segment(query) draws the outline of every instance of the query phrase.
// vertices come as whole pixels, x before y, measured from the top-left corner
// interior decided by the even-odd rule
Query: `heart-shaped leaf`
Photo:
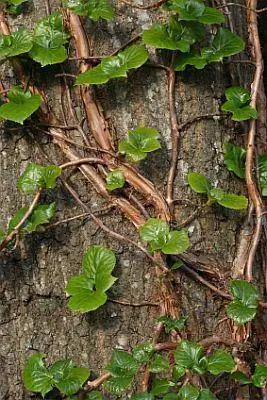
[[[133,377],[136,373],[140,366],[140,365],[133,356],[133,355],[123,350],[117,349],[115,349],[112,354],[112,356],[107,366],[107,371],[111,373],[113,377],[114,376],[117,377],[121,377],[128,376]]]
[[[257,110],[249,105],[251,100],[250,92],[245,89],[241,87],[231,87],[226,90],[225,94],[227,99],[227,101],[220,107],[224,111],[228,111],[232,113],[232,120],[237,121],[241,121],[253,118],[257,118]]]
[[[54,381],[53,380],[53,375],[45,366],[43,360],[45,356],[44,354],[35,354],[30,356],[24,366],[23,373],[23,382],[27,390],[34,392],[38,392],[42,394],[43,397],[50,391],[52,390]]]
[[[245,46],[245,43],[242,38],[237,35],[233,33],[229,30],[224,28],[219,28],[219,29],[212,42],[210,46],[206,48],[202,49],[202,55],[207,57],[209,62],[215,62],[222,61],[224,57],[228,57],[236,54],[244,50]]]
[[[30,51],[32,47],[32,34],[22,27],[15,31],[10,35],[0,35],[0,60],[11,57],[17,56],[21,54],[26,53]]]
[[[90,372],[88,368],[76,367],[74,363],[70,360],[62,360],[53,364],[49,369],[53,376],[55,386],[65,395],[69,396],[76,393],[80,389],[81,389],[86,380],[89,378]]]
[[[28,118],[38,109],[41,104],[41,96],[38,94],[32,95],[29,90],[24,91],[20,86],[14,86],[8,93],[9,102],[4,104],[0,108],[0,118],[23,124],[24,120]]]
[[[233,371],[235,367],[235,362],[231,355],[226,351],[222,349],[220,349],[215,351],[212,355],[207,358],[207,369],[210,373],[214,375],[218,375],[223,372],[229,372],[229,373]]]
[[[180,367],[192,370],[202,375],[206,370],[206,360],[204,356],[204,348],[196,343],[185,340],[182,340],[179,344],[174,355],[175,363]]]

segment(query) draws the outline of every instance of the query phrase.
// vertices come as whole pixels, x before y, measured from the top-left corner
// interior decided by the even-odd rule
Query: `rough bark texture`
[[[150,338],[152,334],[157,308],[148,306],[140,308],[109,303],[97,311],[86,315],[75,314],[67,309],[64,290],[67,280],[74,274],[79,272],[83,253],[91,244],[106,244],[116,252],[118,262],[114,273],[119,279],[109,293],[110,298],[126,300],[132,302],[159,301],[152,267],[142,253],[103,234],[91,220],[70,222],[47,232],[27,236],[19,251],[2,258],[0,269],[0,400],[28,399],[33,397],[24,390],[21,379],[22,368],[28,356],[35,351],[45,353],[49,362],[68,357],[80,365],[89,366],[95,375],[102,372],[114,347],[127,349]],[[128,80],[116,80],[96,90],[110,124],[118,138],[124,137],[128,130],[142,124],[157,128],[161,134],[162,149],[140,164],[140,171],[164,192],[169,165],[170,133],[165,72],[145,67],[129,75]],[[223,164],[222,143],[231,138],[242,142],[241,130],[227,119],[220,118],[215,120],[204,119],[189,126],[183,131],[180,143],[177,176],[175,183],[175,198],[182,200],[186,198],[199,203],[199,196],[194,196],[186,184],[186,174],[192,170],[203,172],[218,186],[239,193],[245,192],[242,183],[228,173]],[[4,124],[1,129],[1,218],[4,225],[17,209],[26,203],[16,187],[16,181],[28,162],[48,163],[35,140],[40,142],[44,151],[53,162],[60,163],[62,158],[45,134],[37,130],[31,131],[9,124]],[[200,114],[218,113],[224,91],[233,77],[237,83],[252,72],[248,64],[236,66],[225,64],[207,67],[203,72],[190,70],[177,76],[176,93],[177,112],[180,123]],[[188,225],[192,246],[190,250],[199,259],[209,259],[211,266],[217,266],[225,280],[231,275],[231,267],[236,251],[236,239],[245,213],[214,207]],[[179,295],[181,313],[189,316],[188,329],[191,337],[197,340],[215,334],[230,336],[231,330],[227,321],[219,323],[225,316],[224,301],[214,296],[211,292],[182,273],[178,274],[177,291]],[[94,54],[107,54],[118,48],[142,29],[146,27],[155,16],[154,12],[134,10],[124,5],[118,5],[119,18],[113,23],[87,23],[89,37],[94,37]],[[49,100],[60,119],[64,123],[60,102],[62,94],[58,78],[54,78],[55,73],[75,70],[73,66],[40,69],[39,80],[49,94]],[[56,201],[58,219],[77,214],[81,211],[60,183],[56,189],[45,195],[46,200]],[[66,173],[82,199],[94,211],[104,204],[78,171]],[[27,12],[15,19],[10,18],[11,25],[33,25],[34,21],[46,14],[46,3],[36,0],[28,8]],[[108,225],[116,231],[138,239],[130,223],[118,212],[111,212],[102,219]],[[231,13],[236,33],[246,36],[245,17],[241,8]],[[176,210],[177,226],[193,211],[193,207],[178,202]],[[6,86],[16,81],[8,64],[2,70]],[[78,91],[72,90],[72,102],[79,118],[82,114],[78,97]],[[159,60],[167,56],[163,51],[153,56]],[[72,131],[72,138],[81,139],[78,132]],[[52,9],[57,7],[56,2],[50,3]],[[69,107],[64,99],[64,108]]]

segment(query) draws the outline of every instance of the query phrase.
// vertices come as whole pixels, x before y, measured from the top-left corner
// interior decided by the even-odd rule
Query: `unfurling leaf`
[[[246,178],[245,177],[245,168],[246,152],[244,149],[229,142],[228,142],[224,144],[224,162],[226,166],[229,171],[234,171],[235,175],[242,179]]]
[[[117,279],[110,274],[115,266],[116,260],[114,252],[102,246],[92,246],[84,255],[82,263],[83,267],[83,272],[81,275],[73,276],[67,284],[66,291],[71,297],[68,302],[68,307],[73,310],[83,313],[97,309],[107,301],[107,296],[105,292],[112,286]]]
[[[233,319],[235,323],[241,325],[252,320],[255,316],[257,312],[259,294],[255,286],[252,284],[244,280],[233,280],[231,283],[230,288],[233,296],[233,300],[227,307],[226,311],[228,316]]]
[[[187,230],[183,229],[179,231],[171,231],[167,223],[163,220],[154,218],[150,218],[139,230],[141,238],[149,243],[150,247],[152,251],[161,250],[165,254],[177,254],[182,253],[187,250],[190,245]]]
[[[251,97],[249,91],[241,87],[229,87],[225,92],[227,100],[221,107],[221,111],[228,111],[232,113],[232,120],[237,121],[242,121],[253,118],[257,118],[257,113],[256,109],[250,106]]]
[[[161,147],[160,143],[158,139],[159,135],[158,131],[155,129],[144,127],[138,127],[128,133],[128,138],[119,142],[119,152],[126,155],[132,162],[138,162],[145,158],[149,152],[155,151]]]
[[[0,119],[8,120],[22,124],[28,118],[38,109],[41,104],[41,95],[37,94],[32,95],[29,90],[24,91],[24,89],[18,86],[14,86],[8,93],[9,102],[4,104],[0,108]]]
[[[147,61],[148,57],[148,53],[144,46],[138,45],[132,45],[125,50],[121,52],[117,55],[104,58],[98,66],[91,68],[85,72],[79,74],[76,80],[76,84],[102,84],[107,82],[111,79],[123,77],[127,77],[127,72],[132,69],[136,69],[143,65]]]

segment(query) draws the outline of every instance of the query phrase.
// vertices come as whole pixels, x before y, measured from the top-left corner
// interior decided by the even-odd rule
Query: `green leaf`
[[[232,373],[231,376],[234,379],[238,382],[245,385],[246,384],[250,384],[251,382],[251,381],[247,375],[240,371],[236,371]]]
[[[154,358],[150,364],[149,369],[150,372],[155,373],[159,373],[165,371],[169,369],[170,365],[169,361],[159,354],[155,354]]]
[[[210,7],[205,7],[205,9],[203,13],[199,18],[198,20],[200,23],[207,24],[220,24],[225,22],[225,16],[218,10],[214,8]]]
[[[156,150],[161,148],[160,142],[158,140],[159,134],[157,130],[155,129],[144,127],[137,127],[137,128],[129,132],[127,139],[123,140],[119,142],[119,152],[127,155],[130,160],[134,162],[138,162],[146,157],[148,153]]]
[[[38,62],[43,66],[47,65],[52,64],[60,63],[67,59],[67,52],[64,46],[68,40],[68,36],[64,30],[62,16],[60,12],[57,11],[39,21],[35,26],[33,40],[34,44],[29,54],[31,58]]]
[[[182,340],[176,350],[174,357],[176,364],[181,367],[192,370],[199,374],[203,374],[206,369],[206,360],[204,356],[204,348],[196,343],[185,340]]]
[[[4,104],[0,108],[0,119],[4,119],[23,124],[24,120],[28,118],[38,109],[41,104],[41,96],[38,94],[32,95],[29,90],[24,91],[20,86],[14,86],[8,93],[9,102]]]
[[[217,202],[224,207],[236,210],[239,210],[247,208],[248,204],[248,200],[245,196],[241,195],[231,194],[224,194],[224,196],[219,200],[218,198]]]
[[[3,231],[2,227],[0,227],[0,243],[1,243],[6,235],[4,229]]]
[[[161,394],[166,394],[169,390],[169,388],[175,386],[175,383],[167,379],[155,379],[152,384],[152,388],[151,393],[156,396],[163,395]]]
[[[97,20],[101,19],[109,20],[115,17],[115,12],[114,8],[111,3],[107,0],[65,0],[64,3],[65,6],[77,14],[83,16],[90,18],[94,21],[99,21]]]
[[[112,374],[112,376],[119,377],[129,376],[132,377],[135,375],[138,370],[140,365],[134,358],[131,354],[123,350],[117,349],[116,348],[113,352],[111,359],[107,366],[106,370]]]
[[[172,330],[176,330],[179,331],[183,329],[185,325],[185,323],[188,317],[182,317],[178,318],[178,319],[167,316],[162,316],[158,318],[157,319],[158,322],[162,322],[164,325],[165,331],[166,333],[170,333]]]
[[[142,393],[135,394],[135,395],[131,397],[131,400],[153,400],[154,398],[153,394],[146,392],[140,392]]]
[[[267,154],[264,154],[259,157],[259,181],[262,194],[262,196],[267,196]]]
[[[266,387],[267,385],[267,365],[265,365],[257,364],[254,373],[252,377],[252,381],[254,386],[259,387]]]
[[[53,216],[54,216],[56,208],[56,204],[54,203],[50,203],[52,204],[46,204],[38,205],[33,211],[29,217],[26,221],[23,227],[23,232],[30,233],[35,231],[42,225],[49,223]]]
[[[203,389],[202,391],[201,389],[200,396],[199,395],[198,400],[217,400],[217,399],[209,389]]]
[[[30,356],[24,366],[23,373],[22,378],[23,376],[23,382],[27,390],[34,392],[40,392],[44,398],[44,395],[53,389],[53,376],[51,372],[45,367],[43,360],[45,354],[35,354]]]
[[[55,385],[60,391],[62,393],[69,396],[76,393],[80,389],[81,389],[86,380],[89,378],[90,372],[88,368],[76,367],[74,363],[70,360],[60,360],[52,365],[48,370],[52,373]]]
[[[178,366],[179,365],[174,365],[172,371],[172,378],[175,380],[179,380],[186,372],[186,368]]]
[[[97,390],[93,390],[86,394],[85,400],[104,400],[104,398],[101,392]]]
[[[241,121],[253,118],[257,118],[257,113],[256,109],[250,106],[251,97],[249,91],[241,87],[229,87],[225,92],[227,100],[221,107],[221,111],[228,111],[232,113],[232,120],[237,121]]]
[[[107,380],[106,381],[103,386],[104,386],[104,389],[108,391],[110,393],[116,395],[120,395],[129,387],[132,382],[133,379],[132,376],[123,376],[125,377],[120,376],[118,377],[112,377]]]
[[[259,295],[257,290],[254,285],[244,280],[234,280],[231,282],[230,289],[233,296],[233,300],[228,306],[226,310],[228,316],[236,323],[240,325],[252,320],[255,316],[257,311],[258,303],[258,299]]]
[[[14,229],[18,224],[21,220],[25,214],[28,208],[27,207],[23,207],[19,209],[11,219],[9,222],[8,227],[8,233],[9,233],[14,230]]]
[[[29,163],[26,168],[25,170],[19,178],[17,184],[18,189],[22,191],[25,194],[31,194],[35,192],[38,188],[42,187],[43,179],[43,166],[33,163]]]
[[[192,172],[187,175],[187,179],[191,189],[198,193],[208,194],[211,188],[211,185],[209,181],[204,175],[200,173]]]
[[[122,171],[118,170],[114,170],[114,171],[108,173],[106,177],[106,186],[109,191],[111,191],[123,187],[125,183],[125,179]]]
[[[151,218],[147,220],[147,221],[140,229],[139,231],[140,235],[143,240],[148,242],[153,250],[157,250],[162,248],[167,242],[169,233],[169,228],[168,224],[164,221],[160,219],[156,218]]]
[[[173,50],[179,50],[182,52],[187,52],[190,50],[190,46],[196,42],[203,39],[205,31],[203,25],[198,23],[199,22],[178,21],[176,17],[172,16],[168,24],[154,24],[150,29],[143,31],[142,38],[144,43],[152,46],[156,48],[161,48]]]
[[[235,362],[231,355],[226,351],[222,349],[218,350],[216,350],[211,356],[207,358],[208,362],[207,363],[207,368],[210,373],[214,375],[218,375],[223,372],[232,372],[235,367]]]
[[[26,30],[25,28],[21,27],[10,35],[0,35],[0,60],[11,57],[17,56],[21,54],[26,53],[32,48],[32,37],[31,33]]]
[[[178,254],[182,253],[186,251],[190,245],[188,234],[187,230],[183,229],[179,231],[171,231],[168,236],[166,244],[161,249],[164,254]]]
[[[191,65],[198,69],[202,69],[206,66],[208,62],[206,57],[202,55],[197,50],[193,50],[189,53],[185,53],[181,54],[176,58],[174,62],[173,67],[176,71],[184,71],[187,65]]]
[[[245,170],[246,152],[244,149],[229,142],[225,142],[227,143],[224,143],[224,162],[226,166],[229,171],[234,171],[235,175],[242,179],[246,178],[245,177]]]
[[[178,395],[178,399],[181,400],[198,400],[200,392],[199,393],[199,389],[189,384],[184,386],[179,390]]]
[[[121,52],[117,55],[104,58],[99,65],[90,69],[83,73],[79,74],[76,80],[76,84],[100,84],[108,82],[110,79],[122,77],[127,77],[127,72],[131,69],[136,69],[143,65],[147,61],[148,57],[148,53],[144,46],[138,45],[132,45],[125,50]]]
[[[146,364],[150,359],[154,352],[154,348],[152,344],[148,343],[142,343],[134,348],[132,352],[132,354],[135,360],[140,364]]]
[[[229,30],[224,28],[219,28],[219,29],[210,46],[206,48],[202,49],[202,55],[207,57],[209,62],[215,62],[222,61],[224,57],[228,57],[236,54],[244,50],[245,46],[245,43],[242,38],[237,35],[233,33]]]
[[[67,285],[66,290],[67,293],[72,296],[68,302],[68,307],[76,311],[83,312],[83,313],[97,309],[107,301],[106,291],[113,285],[117,278],[114,278],[111,274],[116,262],[115,254],[110,250],[102,246],[92,246],[85,254],[82,261],[83,269],[83,274],[71,278]]]
[[[49,165],[44,167],[42,176],[43,180],[43,187],[47,189],[54,189],[56,185],[56,181],[59,176],[60,176],[62,171],[61,168],[55,165]]]
[[[211,189],[208,195],[208,198],[213,201],[218,202],[224,198],[225,194],[223,190],[219,188],[215,188]]]
[[[166,396],[165,394],[162,400],[177,400],[177,394],[172,392],[171,393],[167,393]]]
[[[172,270],[178,269],[183,266],[183,262],[181,260],[177,260],[171,267]]]

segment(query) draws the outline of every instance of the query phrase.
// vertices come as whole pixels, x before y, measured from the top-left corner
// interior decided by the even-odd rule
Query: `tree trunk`
[[[155,304],[162,301],[160,284],[154,267],[140,249],[123,241],[118,241],[102,230],[91,218],[64,223],[43,232],[27,235],[15,250],[3,253],[0,269],[1,309],[0,318],[0,400],[34,398],[23,387],[21,375],[23,366],[30,354],[37,352],[46,354],[48,363],[64,358],[70,358],[78,365],[89,366],[93,377],[103,373],[114,347],[129,350],[139,343],[152,340],[159,309]],[[201,196],[192,193],[185,179],[188,173],[194,171],[203,173],[218,187],[239,194],[246,194],[246,186],[225,168],[223,160],[223,145],[227,140],[245,146],[248,123],[236,124],[223,116],[212,118],[200,116],[210,114],[219,114],[225,90],[229,85],[240,84],[250,89],[255,67],[248,63],[234,62],[211,64],[201,71],[190,69],[176,75],[175,92],[176,114],[180,125],[199,116],[198,120],[188,124],[180,132],[177,169],[174,187],[175,213],[173,227],[179,227],[201,204]],[[186,265],[217,287],[227,292],[239,244],[240,232],[246,217],[246,211],[234,212],[216,205],[195,213],[195,218],[185,226],[189,229],[191,246],[184,260],[184,266],[172,274],[179,314],[188,316],[186,337],[198,341],[213,335],[233,340],[235,330],[225,315],[226,300],[201,283],[186,270]],[[154,183],[160,194],[166,195],[166,183],[170,165],[171,137],[166,71],[146,65],[130,74],[127,79],[116,79],[105,85],[96,87],[95,95],[112,131],[116,144],[129,130],[141,125],[156,128],[160,131],[162,148],[137,165],[140,173]],[[49,128],[40,125],[41,121],[36,118],[22,126],[6,123],[1,126],[1,205],[3,226],[21,206],[30,202],[16,189],[16,181],[29,162],[62,164],[68,160],[46,133]],[[117,264],[114,273],[118,280],[108,293],[109,301],[97,311],[82,315],[71,311],[67,307],[65,287],[71,276],[80,272],[83,254],[91,244],[101,244],[112,248],[116,254]],[[31,64],[30,74],[37,86],[44,90],[49,104],[61,125],[75,125],[74,112],[80,122],[84,116],[79,87],[73,85],[73,78],[61,74],[77,73],[76,60],[71,60],[59,66],[40,68]],[[108,55],[119,48],[151,23],[157,17],[155,11],[139,10],[121,3],[117,5],[117,16],[114,22],[85,22],[90,45],[95,55]],[[82,201],[94,212],[107,205],[106,200],[98,194],[77,168],[63,173],[65,179],[74,187]],[[69,194],[60,180],[55,190],[46,191],[41,198],[47,202],[56,201],[57,211],[55,220],[61,220],[84,212]],[[37,0],[25,7],[24,13],[16,18],[7,17],[11,27],[24,25],[32,27],[35,21],[58,7],[57,1],[41,2]],[[111,208],[99,217],[110,229],[138,242],[138,232],[118,208]],[[252,327],[246,348],[253,344],[255,351],[250,357],[255,361],[266,349],[264,333],[265,321],[261,313]],[[229,6],[222,9],[227,13],[229,27],[248,41],[248,32],[245,8]],[[2,66],[2,81],[5,89],[18,81],[9,63]],[[228,391],[222,378],[215,385],[220,399],[236,398],[234,392]],[[168,63],[169,53],[165,51],[152,52],[152,60],[160,64]],[[263,273],[260,251],[258,251],[255,275],[260,282]],[[69,131],[69,138],[82,145],[84,141],[78,129]],[[249,47],[246,52],[234,57],[234,61],[249,59]],[[79,157],[89,156],[85,150],[78,149]],[[114,303],[111,299],[125,301],[128,305]],[[241,355],[236,345],[236,357]],[[260,149],[266,150],[266,141]],[[89,131],[85,122],[84,130]],[[72,47],[70,54],[75,55]],[[167,258],[167,263],[174,262]]]

